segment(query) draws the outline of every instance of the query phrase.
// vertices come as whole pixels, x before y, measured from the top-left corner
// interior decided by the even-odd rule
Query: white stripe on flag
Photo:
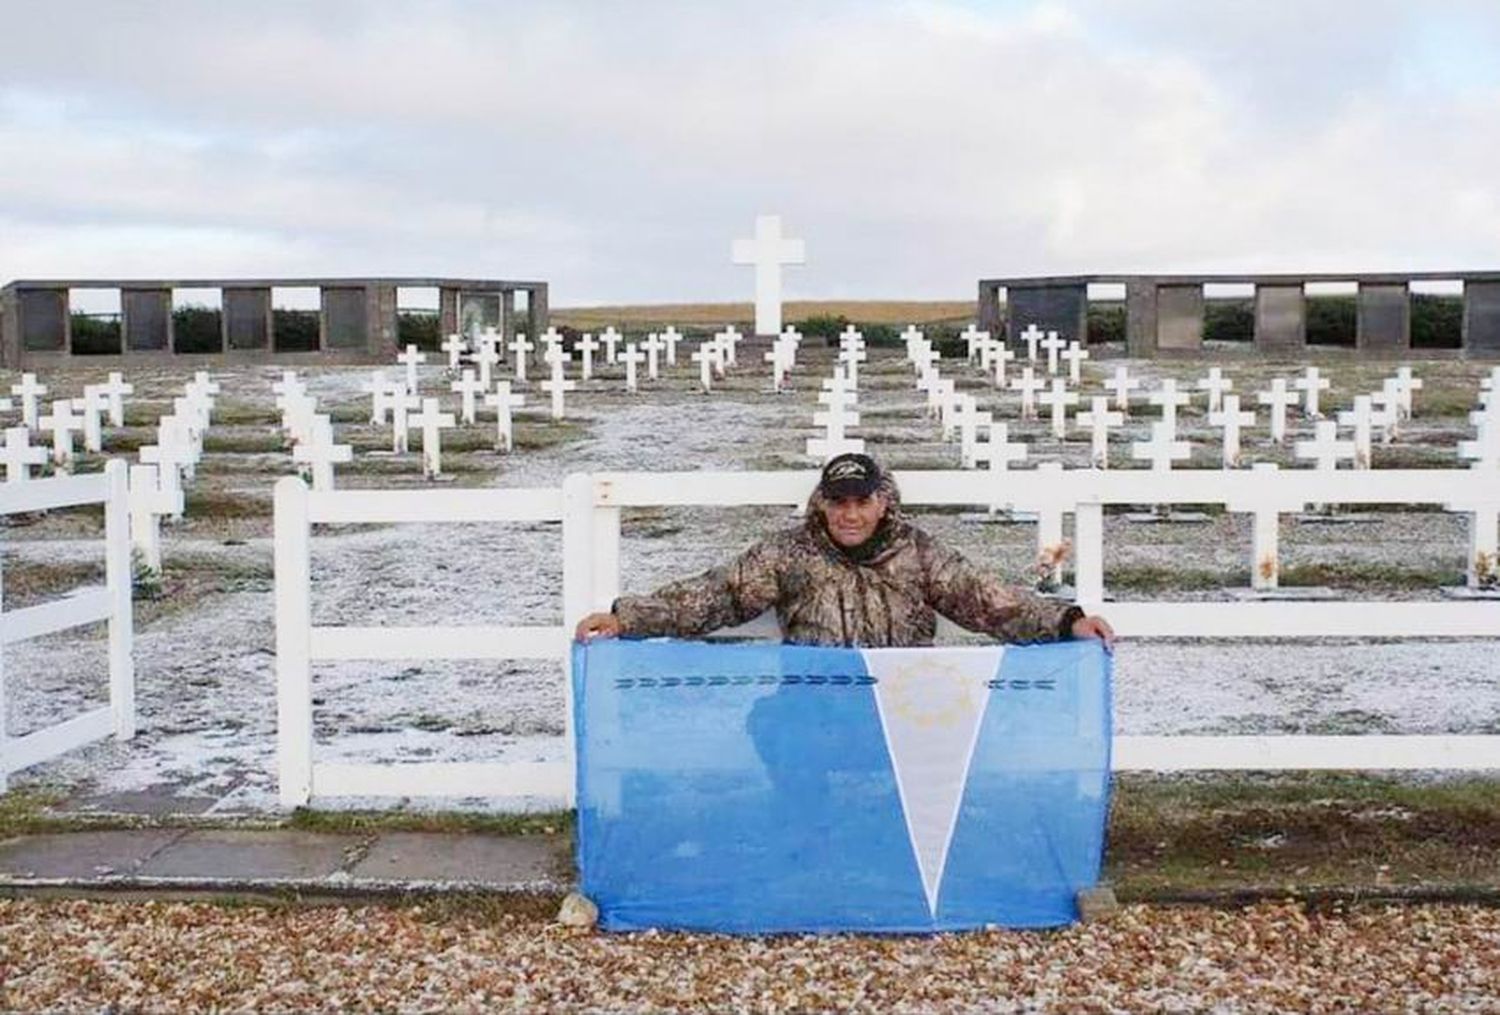
[[[986,646],[946,649],[862,649],[869,673],[876,679],[875,698],[894,771],[914,854],[919,867],[930,912],[935,917],[942,877],[989,692],[988,683],[998,674],[1004,646]]]

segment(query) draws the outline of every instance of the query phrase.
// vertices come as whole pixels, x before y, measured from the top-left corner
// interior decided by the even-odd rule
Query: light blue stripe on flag
[[[1075,918],[1074,894],[1097,881],[1108,800],[1109,660],[1094,641],[1023,647],[867,650],[607,639],[575,648],[574,683],[578,762],[579,860],[583,889],[598,905],[607,928],[671,927],[734,932],[807,931],[923,931],[984,926],[1053,926]]]

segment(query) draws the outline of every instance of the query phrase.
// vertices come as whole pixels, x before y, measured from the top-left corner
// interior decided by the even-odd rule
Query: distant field
[[[552,308],[550,316],[554,324],[592,331],[610,325],[647,326],[673,324],[681,326],[718,326],[731,323],[748,327],[754,319],[753,303],[728,303],[676,304]],[[828,300],[824,301],[789,301],[783,305],[783,320],[791,323],[822,316],[843,317],[860,324],[921,325],[962,324],[975,318],[975,301],[884,301]]]

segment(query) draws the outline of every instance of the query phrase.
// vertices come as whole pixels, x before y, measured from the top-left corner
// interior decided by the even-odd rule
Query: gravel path
[[[996,932],[897,938],[839,937],[732,938],[667,934],[608,935],[572,930],[526,916],[479,917],[383,907],[262,908],[190,904],[0,900],[0,1006],[8,1010],[467,1010],[764,1011],[836,1009],[1038,1011],[1500,1011],[1500,910],[1439,906],[1371,907],[1313,913],[1291,903],[1230,910],[1128,906],[1114,920],[1047,933]]]

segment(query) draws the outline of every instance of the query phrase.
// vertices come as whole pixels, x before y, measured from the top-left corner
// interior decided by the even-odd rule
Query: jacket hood
[[[805,512],[804,525],[808,533],[825,551],[864,565],[873,565],[887,558],[898,549],[909,532],[909,525],[904,515],[899,488],[890,473],[882,468],[880,483],[874,493],[885,496],[887,503],[887,510],[869,540],[855,548],[844,548],[834,541],[827,528],[826,519],[827,501],[819,487],[815,487],[808,500]]]

